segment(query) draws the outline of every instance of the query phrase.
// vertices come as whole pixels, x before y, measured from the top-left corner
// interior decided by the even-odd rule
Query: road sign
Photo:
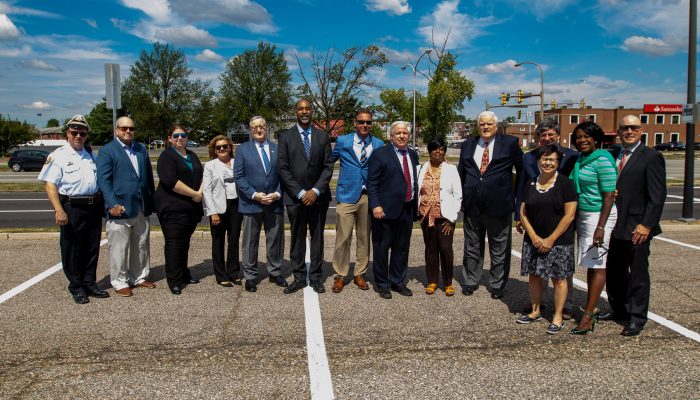
[[[684,123],[695,123],[696,118],[694,118],[694,109],[693,104],[684,104],[682,109],[682,113],[681,122]]]
[[[107,108],[116,110],[121,108],[121,96],[120,73],[119,64],[105,63],[105,73],[106,95],[106,102]]]

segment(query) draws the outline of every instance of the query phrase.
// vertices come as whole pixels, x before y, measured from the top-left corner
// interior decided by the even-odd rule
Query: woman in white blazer
[[[428,142],[428,151],[430,155],[430,160],[421,166],[418,176],[418,209],[425,246],[426,274],[428,283],[425,292],[431,295],[437,290],[441,271],[446,296],[453,296],[456,288],[452,285],[454,256],[452,247],[454,228],[461,205],[462,195],[462,187],[457,168],[445,161],[446,145],[444,140],[438,138]]]
[[[217,283],[225,287],[231,287],[235,284],[241,285],[239,253],[239,242],[242,217],[238,210],[238,197],[234,179],[233,168],[234,164],[233,155],[233,143],[227,136],[219,135],[211,140],[208,146],[209,155],[211,159],[204,167],[202,189],[203,187],[204,211],[209,216],[212,241],[212,253],[213,267]],[[225,242],[228,234],[228,246],[226,259],[224,255]]]

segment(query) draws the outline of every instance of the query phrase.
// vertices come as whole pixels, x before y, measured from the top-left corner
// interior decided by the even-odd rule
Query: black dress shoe
[[[222,282],[217,282],[218,285],[225,287],[233,287],[233,283],[229,281],[224,281]]]
[[[384,299],[391,299],[392,297],[392,295],[389,289],[388,288],[386,289],[377,289],[377,291],[380,297]]]
[[[235,278],[231,280],[231,283],[235,285],[242,285],[242,278],[238,277],[235,277]]]
[[[468,296],[472,295],[474,292],[474,291],[478,289],[478,285],[470,285],[462,288],[462,291],[463,295]]]
[[[102,290],[98,288],[94,288],[96,289],[88,289],[87,291],[87,295],[92,297],[99,298],[107,298],[111,296],[109,294],[106,290]]]
[[[622,331],[621,334],[623,336],[636,336],[640,334],[644,327],[644,325],[639,323],[634,322],[630,322]]]
[[[320,282],[316,281],[317,282],[313,282],[312,280],[311,285],[313,289],[316,293],[325,293],[325,289],[324,285]]]
[[[270,276],[269,278],[269,282],[273,283],[280,287],[287,287],[288,285],[287,281],[282,277],[278,275],[279,276]]]
[[[393,286],[391,289],[403,296],[411,296],[413,295],[412,291],[405,286]]]
[[[630,317],[624,315],[612,312],[603,312],[599,314],[598,319],[601,321],[628,321]]]
[[[491,293],[491,298],[494,299],[501,299],[503,296],[503,291],[501,290],[493,290]]]
[[[200,283],[200,280],[192,278],[190,278],[190,279],[186,281],[186,283],[191,284],[196,284]]]
[[[84,304],[89,303],[89,300],[87,295],[83,293],[79,293],[79,294],[72,295],[73,299],[73,301],[77,304]]]
[[[256,292],[257,290],[257,288],[255,280],[246,280],[245,283],[245,290],[249,292]]]
[[[182,293],[182,289],[178,286],[174,286],[170,288],[171,293],[175,295],[180,295]]]
[[[285,288],[283,292],[286,294],[289,294],[294,293],[299,290],[304,288],[308,285],[305,281],[297,280],[295,279],[292,283]]]

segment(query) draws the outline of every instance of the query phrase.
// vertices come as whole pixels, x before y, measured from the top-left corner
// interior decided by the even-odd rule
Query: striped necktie
[[[262,158],[266,174],[269,174],[270,170],[270,161],[266,153],[264,146],[264,144],[259,144],[261,151]]]
[[[367,151],[366,149],[367,145],[367,141],[365,140],[361,140],[360,143],[362,145],[361,152],[360,161],[363,165],[366,162],[367,158]]]
[[[310,160],[310,142],[309,135],[310,137],[310,132],[309,130],[305,130],[303,131],[304,139],[303,141],[304,149],[307,160]]]

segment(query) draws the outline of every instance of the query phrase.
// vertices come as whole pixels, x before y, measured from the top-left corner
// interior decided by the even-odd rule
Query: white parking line
[[[34,285],[45,279],[53,274],[58,271],[62,269],[62,263],[58,263],[45,271],[39,274],[8,291],[0,295],[0,304],[1,304],[15,296]],[[100,246],[102,246],[108,242],[105,238],[100,242]]]
[[[676,323],[649,311],[648,314],[648,318],[674,331],[699,343],[700,343],[700,334],[690,330]],[[577,278],[573,278],[573,283],[574,285],[587,290],[587,284]],[[511,254],[519,258],[522,258],[521,253],[513,249],[512,248]],[[673,241],[678,244],[693,248],[700,249],[700,247],[695,246]],[[606,291],[602,291],[601,297],[608,299]],[[671,240],[665,239],[669,241]]]
[[[0,213],[23,213],[42,212],[54,212],[53,208],[49,210],[0,210]]]

